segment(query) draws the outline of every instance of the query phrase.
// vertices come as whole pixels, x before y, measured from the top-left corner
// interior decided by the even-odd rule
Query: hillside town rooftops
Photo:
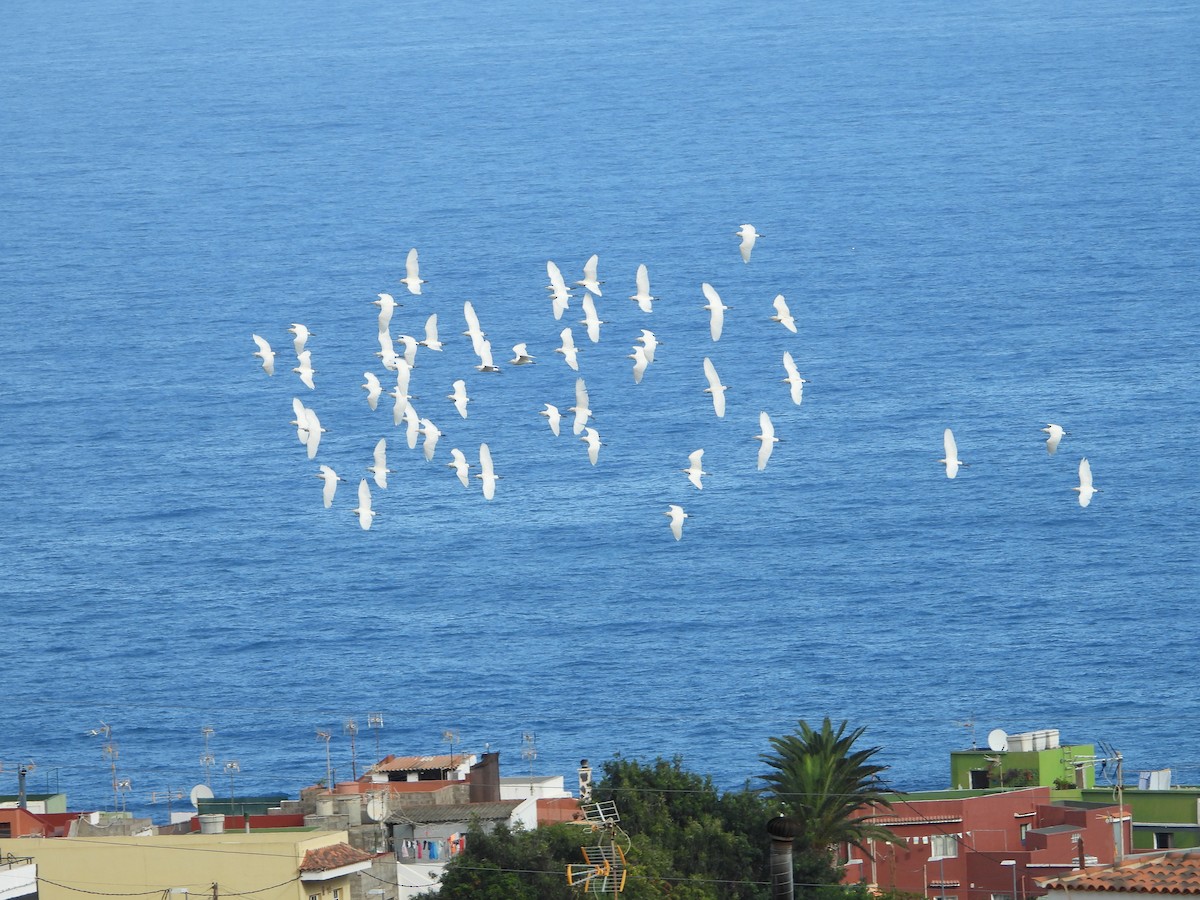
[[[1130,857],[1111,867],[1089,869],[1039,881],[1042,886],[1050,890],[1079,891],[1102,891],[1128,893],[1200,895],[1200,847],[1191,849]]]

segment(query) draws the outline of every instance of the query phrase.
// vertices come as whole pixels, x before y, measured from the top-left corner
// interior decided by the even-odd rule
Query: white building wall
[[[0,867],[0,900],[17,900],[21,898],[34,896],[37,890],[37,869],[34,863],[20,865]]]

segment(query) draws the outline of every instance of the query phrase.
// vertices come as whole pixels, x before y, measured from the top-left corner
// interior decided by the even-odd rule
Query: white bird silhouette
[[[761,442],[757,459],[757,467],[759,471],[764,470],[772,453],[774,443],[780,442],[781,439],[775,436],[773,424],[766,412],[762,411],[760,415],[760,434],[754,437]]]
[[[789,331],[793,333],[797,333],[794,319],[782,294],[778,294],[772,302],[777,314],[771,317],[771,321],[780,323]]]
[[[374,464],[366,469],[372,474],[376,485],[380,488],[384,489],[388,488],[387,475],[392,472],[386,465],[386,439],[381,438],[375,446],[373,453]]]
[[[578,378],[576,382],[576,404],[567,409],[575,413],[573,428],[573,433],[577,435],[582,433],[592,414],[588,392],[583,378]]]
[[[269,376],[273,376],[274,372],[274,367],[275,353],[270,346],[268,342],[257,334],[252,334],[252,337],[259,349],[252,355],[261,359],[263,369]]]
[[[510,360],[510,364],[516,366],[527,365],[535,363],[535,358],[528,354],[526,343],[519,343],[513,347],[514,358]]]
[[[584,278],[576,283],[597,296],[603,296],[599,286],[604,282],[597,280],[597,275],[598,255],[593,254],[585,264],[584,269]]]
[[[670,528],[672,533],[677,541],[681,540],[684,520],[690,517],[681,506],[671,504],[667,512],[662,513],[670,519]]]
[[[420,420],[417,413],[411,403],[405,409],[404,417],[406,425],[406,438],[409,449],[415,449],[420,435]]]
[[[1068,433],[1060,426],[1056,424],[1049,424],[1041,430],[1049,435],[1046,444],[1047,451],[1049,455],[1055,455],[1062,437]]]
[[[580,323],[585,325],[589,339],[594,343],[598,343],[600,339],[600,326],[607,323],[603,320],[599,319],[593,298],[590,293],[585,293],[582,302],[582,307],[585,317]]]
[[[478,349],[478,355],[481,362],[475,367],[478,372],[494,374],[501,372],[500,368],[494,363],[490,341],[485,339],[480,341]]]
[[[438,440],[443,434],[428,418],[422,418],[420,422],[424,437],[423,450],[426,461],[432,461]]]
[[[650,294],[648,270],[646,264],[640,264],[636,273],[636,293],[629,298],[637,303],[641,311],[647,313],[651,313],[653,300],[659,299]]]
[[[489,500],[493,499],[495,493],[496,481],[501,477],[495,474],[493,462],[488,444],[481,443],[479,453],[481,471],[474,476],[481,479],[485,499]]]
[[[644,346],[635,346],[632,348],[633,352],[627,358],[634,359],[633,376],[636,385],[640,382],[649,363]]]
[[[480,354],[480,347],[486,337],[486,333],[481,329],[478,317],[470,301],[464,302],[464,315],[468,328],[462,333],[471,339],[473,351],[478,357]]]
[[[298,374],[302,382],[310,389],[315,389],[313,378],[315,371],[312,367],[311,358],[311,351],[305,350],[298,355],[299,365],[291,370]]]
[[[363,530],[369,530],[374,518],[378,513],[372,510],[370,488],[365,478],[360,481],[358,492],[358,506],[351,511],[359,517],[359,524]]]
[[[380,311],[378,315],[378,331],[382,333],[386,331],[390,326],[390,322],[395,308],[398,305],[391,294],[385,293],[379,293],[377,301],[372,301],[372,304],[380,307]]]
[[[709,358],[705,357],[703,363],[705,375],[709,386],[705,389],[705,393],[711,393],[715,412],[718,418],[723,418],[725,411],[725,399],[724,394],[728,387],[720,383],[719,377],[713,364]]]
[[[378,332],[378,339],[381,349],[376,355],[380,358],[385,369],[392,371],[396,370],[398,357],[395,351],[394,344],[389,331],[385,329]]]
[[[373,411],[377,409],[378,402],[382,392],[382,387],[377,376],[371,372],[364,372],[365,383],[361,387],[367,391],[367,401],[370,408]]]
[[[710,312],[710,331],[713,342],[720,339],[723,327],[724,311],[731,308],[724,305],[716,290],[709,283],[702,283],[702,290],[709,303],[702,307]]]
[[[470,466],[465,457],[462,451],[457,448],[452,448],[451,452],[452,462],[447,464],[447,467],[452,468],[464,488],[469,487],[469,470]]]
[[[1094,487],[1091,467],[1087,458],[1082,458],[1079,465],[1079,475],[1080,485],[1072,489],[1078,493],[1079,505],[1085,508],[1089,505],[1094,494],[1101,491]]]
[[[425,339],[417,343],[434,352],[441,352],[443,348],[443,343],[438,339],[437,314],[435,313],[429,316],[425,325]]]
[[[411,248],[407,256],[406,263],[406,278],[399,280],[406,285],[411,294],[418,295],[422,294],[421,285],[427,283],[419,277],[419,269],[418,252],[416,248]]]
[[[314,477],[323,478],[323,487],[322,491],[324,507],[327,509],[331,508],[338,483],[343,481],[332,468],[326,465],[321,465],[318,473],[314,473]]]
[[[305,406],[298,398],[293,398],[292,405],[295,418],[288,423],[297,427],[297,437],[300,443],[306,445],[308,441],[308,425]]]
[[[557,407],[546,402],[545,409],[538,414],[546,417],[550,428],[552,432],[556,437],[560,435],[561,414]]]
[[[466,390],[465,380],[461,379],[456,379],[452,384],[453,392],[446,396],[452,400],[458,412],[463,419],[468,418],[468,404],[471,398],[467,395]]]
[[[744,263],[748,263],[757,238],[764,236],[758,233],[751,224],[743,224],[735,234],[741,237],[740,250],[741,256]]]
[[[555,320],[559,320],[569,306],[569,301],[572,296],[569,289],[565,284],[561,271],[553,261],[547,261],[547,271],[551,283],[547,287],[552,293],[552,307]]]
[[[306,430],[306,441],[307,455],[310,460],[315,458],[321,439],[321,435],[327,431],[321,426],[318,418],[314,410],[310,408],[305,408]]]
[[[597,464],[600,446],[603,446],[597,431],[590,427],[585,427],[583,434],[579,439],[587,444],[588,448],[587,452],[590,463],[594,466]]]
[[[306,342],[308,338],[315,335],[307,329],[305,325],[297,323],[292,323],[288,330],[294,337],[294,346],[297,356],[304,350]]]
[[[789,384],[791,399],[797,405],[801,404],[803,396],[803,385],[808,381],[801,377],[790,353],[786,351],[783,354],[783,363],[787,376],[781,383]]]
[[[701,461],[704,453],[704,449],[698,449],[689,454],[688,458],[689,462],[689,466],[681,471],[687,474],[688,480],[699,490],[703,490],[702,477],[712,474],[703,470]]]
[[[955,478],[960,467],[967,467],[967,465],[958,459],[958,453],[955,439],[950,428],[946,428],[944,432],[944,442],[945,458],[938,460],[941,463],[945,464],[947,478],[951,479]]]
[[[635,340],[642,342],[645,349],[646,358],[648,363],[653,363],[655,359],[655,354],[656,348],[662,344],[656,337],[652,331],[642,328],[640,337]]]
[[[418,343],[414,337],[406,334],[402,334],[397,336],[396,340],[403,344],[404,350],[402,357],[409,367],[415,367],[416,356],[418,348]]]
[[[396,378],[396,388],[388,394],[395,399],[393,410],[393,421],[395,426],[399,425],[401,420],[405,418],[412,396],[408,393],[411,375],[411,369],[408,363],[401,357],[397,357]]]
[[[578,358],[578,349],[574,342],[571,328],[569,327],[563,329],[560,335],[562,342],[561,348],[556,348],[554,352],[562,354],[568,366],[575,371],[579,371]]]

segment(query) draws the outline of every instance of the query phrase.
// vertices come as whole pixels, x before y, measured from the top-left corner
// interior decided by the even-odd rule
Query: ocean
[[[1173,766],[1177,782],[1200,780],[1195,694],[1200,490],[1190,468],[1197,441],[1198,9],[1179,2],[777,2],[428,4],[106,0],[84,6],[57,1],[9,3],[0,40],[2,81],[0,451],[6,478],[0,558],[0,793],[16,793],[15,766],[33,760],[30,790],[66,790],[73,809],[119,806],[164,819],[163,795],[209,780],[218,795],[296,791],[326,776],[326,731],[337,780],[362,771],[378,753],[501,752],[502,773],[573,774],[580,758],[674,756],[729,789],[754,781],[769,737],[827,716],[864,727],[898,789],[947,787],[950,753],[995,729],[1061,728],[1064,742],[1104,742],[1124,753],[1127,771]],[[413,406],[444,432],[432,463],[407,446],[387,398],[371,413],[359,384],[380,366],[373,299],[396,296],[391,332],[420,336],[437,312],[444,351],[418,350]],[[599,254],[601,341],[586,339],[578,295],[558,322],[545,289],[548,259],[573,283]],[[585,378],[603,445],[595,467],[567,424],[555,439],[539,410],[573,405],[576,377]],[[378,519],[364,532],[350,511],[377,439],[388,439],[389,488],[372,488]],[[445,467],[455,446],[474,464],[486,441],[501,479],[490,503]],[[327,432],[311,462],[290,425],[293,396],[317,411]],[[504,372],[477,374],[463,315],[469,300]],[[288,325],[308,325],[316,388],[300,385]],[[626,358],[643,327],[663,343],[639,385]],[[700,284],[713,284],[729,308],[720,341],[711,338]],[[706,356],[729,387],[722,419],[703,390]],[[755,468],[761,410],[781,437],[765,470]],[[1072,491],[1085,456],[1102,491],[1083,509]],[[781,383],[785,350],[808,381],[798,407]],[[951,481],[938,461],[948,427],[967,466]],[[630,303],[638,264],[649,266],[654,312]],[[321,506],[319,463],[345,477],[330,511]],[[415,246],[426,283],[417,297],[398,282]],[[554,352],[568,324],[581,351],[578,375]],[[279,352],[273,378],[252,357],[256,332]],[[698,492],[680,471],[698,448],[709,475]],[[745,222],[763,234],[745,265],[734,233]],[[786,295],[798,333],[770,321],[774,295]],[[462,377],[473,400],[465,421],[445,396]],[[690,514],[676,543],[662,514],[673,503]],[[1052,457],[1039,430],[1053,421],[1070,432]],[[515,343],[527,342],[535,366],[507,366]]]

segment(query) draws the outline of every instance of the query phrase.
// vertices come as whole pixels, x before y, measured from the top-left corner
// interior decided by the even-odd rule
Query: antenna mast
[[[215,764],[215,758],[211,753],[209,747],[209,742],[210,736],[214,733],[214,729],[209,725],[203,725],[200,730],[203,736],[204,744],[204,752],[200,759],[201,764],[204,772],[204,781],[205,785],[211,787],[211,769]]]
[[[350,735],[352,764],[352,780],[357,781],[356,737],[358,732],[358,726],[355,719],[352,717],[346,720],[344,724],[344,731]]]

